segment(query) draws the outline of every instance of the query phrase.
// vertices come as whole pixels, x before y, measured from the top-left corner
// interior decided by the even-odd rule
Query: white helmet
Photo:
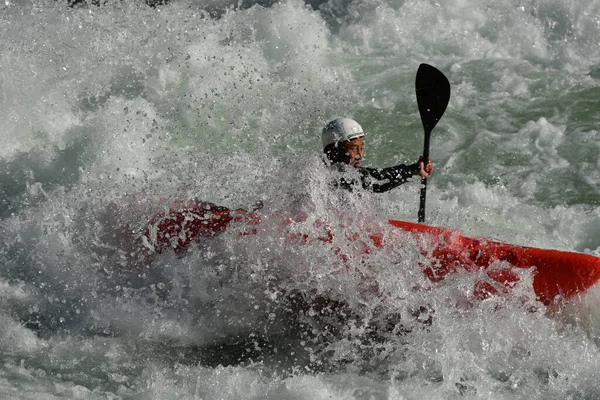
[[[322,131],[322,140],[323,148],[333,143],[349,141],[356,138],[362,137],[365,135],[361,126],[354,120],[347,118],[337,118],[326,125]]]

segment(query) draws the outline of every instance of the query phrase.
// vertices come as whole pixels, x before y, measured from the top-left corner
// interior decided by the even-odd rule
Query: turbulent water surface
[[[0,9],[0,398],[189,399],[512,399],[591,399],[600,397],[599,304],[596,292],[564,309],[550,310],[535,300],[528,269],[510,295],[475,301],[472,287],[480,275],[460,273],[436,284],[427,280],[417,265],[424,262],[411,237],[397,238],[398,246],[364,254],[359,241],[344,243],[344,235],[383,228],[385,218],[416,221],[419,185],[416,181],[385,194],[352,193],[341,204],[330,191],[328,174],[320,159],[320,128],[337,115],[356,118],[367,132],[365,164],[377,167],[417,161],[423,147],[423,132],[414,94],[415,71],[422,61],[437,66],[450,79],[452,94],[448,110],[432,134],[431,154],[436,170],[428,185],[427,223],[514,243],[600,255],[600,46],[600,0],[353,0],[258,2],[176,0],[152,8],[142,1],[105,1],[101,6],[54,1],[6,1]],[[262,201],[261,218],[301,209],[308,217],[293,230],[319,234],[319,221],[345,220],[333,243],[292,244],[266,222],[256,235],[239,235],[239,227],[192,246],[185,255],[166,253],[141,262],[134,252],[142,229],[153,214],[175,201],[197,198],[234,209]]]

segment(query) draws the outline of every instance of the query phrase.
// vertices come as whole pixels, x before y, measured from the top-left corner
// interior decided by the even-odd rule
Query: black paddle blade
[[[415,86],[418,106],[421,118],[426,135],[430,133],[444,114],[450,98],[450,83],[443,73],[431,65],[425,64],[420,64],[416,76]]]

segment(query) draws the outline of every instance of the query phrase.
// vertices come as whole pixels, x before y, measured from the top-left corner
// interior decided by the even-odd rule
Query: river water
[[[512,243],[600,255],[600,46],[600,0],[352,0],[260,2],[174,0],[154,8],[137,1],[107,1],[100,6],[45,0],[4,1],[0,9],[0,397],[30,399],[82,398],[87,399],[589,399],[600,398],[599,301],[597,289],[559,311],[546,308],[532,294],[530,270],[522,270],[520,283],[508,294],[477,302],[473,296],[474,274],[460,273],[442,282],[429,282],[416,265],[423,262],[412,238],[404,236],[396,248],[367,253],[351,247],[351,268],[328,246],[289,244],[267,223],[258,235],[239,236],[235,229],[191,247],[185,255],[162,254],[140,269],[132,260],[132,240],[153,214],[177,199],[200,199],[231,208],[247,208],[260,199],[262,220],[302,206],[309,219],[296,227],[300,233],[320,229],[312,221],[334,218],[327,174],[320,159],[320,128],[333,117],[348,116],[359,121],[367,133],[365,165],[381,167],[418,160],[424,138],[413,89],[418,64],[429,63],[444,71],[453,88],[448,110],[433,132],[431,150],[435,171],[428,183],[427,223]],[[389,193],[352,195],[344,206],[350,216],[340,238],[365,226],[381,230],[386,218],[417,221],[419,183],[413,181]]]

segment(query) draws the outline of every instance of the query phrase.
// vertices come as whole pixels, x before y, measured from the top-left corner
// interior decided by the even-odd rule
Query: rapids
[[[588,399],[600,397],[600,291],[560,310],[549,310],[532,298],[530,272],[525,270],[513,295],[472,303],[474,277],[464,273],[438,283],[429,282],[415,265],[423,261],[409,239],[397,249],[356,256],[349,270],[327,246],[293,246],[267,227],[258,235],[239,237],[233,229],[195,246],[184,255],[162,254],[148,263],[136,261],[128,237],[136,237],[154,213],[176,200],[197,198],[234,209],[263,201],[262,215],[301,208],[310,221],[331,217],[336,200],[327,189],[328,177],[320,160],[320,128],[336,116],[358,119],[366,132],[366,165],[379,167],[416,161],[422,148],[423,132],[414,95],[414,73],[422,61],[436,66],[448,76],[452,87],[451,103],[432,135],[431,155],[436,169],[428,184],[427,223],[518,244],[600,254],[600,46],[600,0],[380,0],[278,1],[176,0],[150,7],[142,0],[106,0],[98,7],[87,1],[72,7],[62,0],[5,0],[0,9],[0,398],[180,399]],[[419,183],[414,182],[382,195],[364,193],[347,199],[348,227],[359,235],[364,224],[380,228],[386,218],[417,221]],[[317,229],[309,222],[297,229]]]

